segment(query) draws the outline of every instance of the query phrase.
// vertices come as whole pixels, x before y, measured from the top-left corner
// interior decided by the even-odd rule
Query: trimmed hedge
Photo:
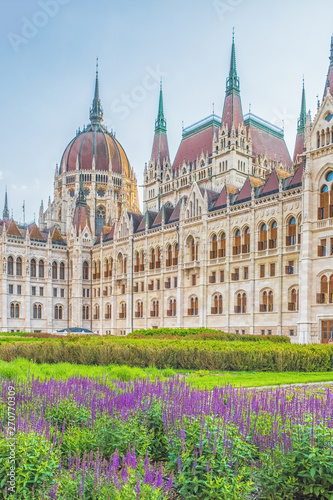
[[[51,363],[66,362],[78,364],[97,365],[106,365],[113,364],[143,367],[155,366],[161,369],[167,368],[192,370],[199,369],[230,371],[274,371],[278,372],[289,371],[309,372],[314,371],[333,371],[333,346],[315,345],[275,344],[271,342],[232,342],[210,341],[184,341],[179,339],[171,340],[111,338],[107,339],[99,338],[94,341],[90,340],[77,342],[69,340],[42,341],[37,343],[20,343],[4,344],[0,346],[0,359],[8,362],[20,357],[32,360],[38,363]]]
[[[200,327],[202,328],[190,328],[186,329],[178,328],[142,329],[137,330],[127,335],[127,338],[153,338],[166,339],[176,337],[180,337],[185,340],[189,339],[192,340],[198,339],[199,340],[212,340],[250,342],[261,341],[267,341],[275,343],[286,343],[290,344],[290,337],[274,335],[273,336],[251,335],[247,334],[243,335],[228,333],[223,331],[206,328]]]

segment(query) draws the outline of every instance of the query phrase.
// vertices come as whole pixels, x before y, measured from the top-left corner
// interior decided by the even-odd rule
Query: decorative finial
[[[96,70],[95,89],[93,102],[92,106],[90,110],[90,119],[92,124],[95,125],[99,125],[103,120],[103,111],[101,106],[101,102],[99,96],[99,85],[98,64],[98,56],[96,59]]]
[[[249,115],[251,112],[251,103],[249,103]]]
[[[233,25],[232,34],[232,40],[234,44],[234,27]]]
[[[3,219],[9,219],[9,212],[8,205],[7,190],[7,186],[5,186],[5,201],[3,213]]]
[[[213,113],[213,118],[215,115],[215,110],[214,112],[215,107],[215,103],[213,101],[212,105]]]

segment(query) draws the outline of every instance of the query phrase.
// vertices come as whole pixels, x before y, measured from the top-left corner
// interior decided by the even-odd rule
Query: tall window
[[[105,219],[106,221],[105,213],[105,209],[103,206],[99,206],[97,209],[96,216],[96,234],[98,235],[101,231],[105,225]]]
[[[192,315],[198,315],[198,298],[196,297],[191,297],[190,302],[190,307],[188,310],[188,315],[194,316]]]
[[[172,247],[170,244],[167,248],[167,252],[166,267],[170,267],[172,264]]]
[[[213,297],[213,304],[211,310],[211,314],[222,314],[223,306],[222,299],[222,295],[220,294],[215,294]]]
[[[105,319],[111,319],[111,304],[107,304],[106,306]]]
[[[267,227],[265,223],[262,223],[260,227],[259,234],[258,249],[259,251],[264,250],[267,248]]]
[[[244,244],[242,247],[242,253],[249,253],[250,251],[250,229],[251,228],[247,227],[244,232]]]
[[[137,304],[135,315],[136,318],[142,318],[143,316],[143,303],[142,301],[138,301]]]
[[[119,317],[121,319],[125,319],[126,317],[126,303],[124,302],[122,302],[120,306],[120,310]]]
[[[237,255],[241,253],[241,233],[239,229],[235,232],[234,238],[233,255]]]
[[[134,263],[134,272],[139,272],[140,259],[139,254],[138,252],[135,252]]]
[[[190,246],[191,248],[191,261],[199,260],[198,259],[198,243],[195,243],[194,239],[192,237]]]
[[[9,256],[7,260],[7,271],[8,275],[12,275],[14,274],[13,269],[13,257],[11,256]]]
[[[98,320],[100,317],[100,309],[99,305],[95,305],[95,309],[94,320]]]
[[[226,234],[223,232],[220,237],[220,242],[219,257],[225,257],[226,253]]]
[[[276,248],[277,246],[277,228],[278,226],[276,221],[273,221],[271,225],[270,233],[269,248]]]
[[[247,303],[246,297],[246,293],[244,291],[243,293],[239,292],[236,297],[235,313],[246,313]]]
[[[214,259],[217,258],[217,238],[216,234],[214,234],[211,241],[211,246],[210,259]]]
[[[153,301],[152,304],[152,309],[150,313],[150,316],[153,317],[158,317],[159,315],[159,301]]]
[[[16,260],[16,275],[18,276],[22,276],[22,261],[21,257],[18,257]]]
[[[35,278],[36,276],[36,261],[35,259],[31,259],[30,270],[31,277]]]
[[[294,288],[293,288],[290,293],[290,302],[288,302],[288,310],[291,311],[298,311],[299,307],[298,302],[299,302],[298,297],[299,299],[299,294],[298,289]]]
[[[289,246],[296,245],[296,221],[295,217],[292,217],[289,221],[287,228],[287,230],[286,245]]]
[[[82,276],[83,280],[88,280],[89,278],[89,265],[87,261],[84,261],[82,267]]]
[[[52,264],[52,279],[56,280],[57,278],[58,272],[57,267],[58,269],[57,262],[54,261]]]
[[[320,193],[320,197],[318,211],[318,219],[325,219],[329,217],[332,210],[332,205],[330,208],[330,195],[329,190],[327,185],[323,185],[321,188]]]
[[[33,309],[33,318],[36,319],[41,319],[42,317],[42,306],[39,304],[34,304]]]
[[[155,269],[155,251],[156,250],[152,249],[151,254],[151,256],[150,269]]]
[[[173,260],[173,265],[178,265],[178,261],[179,247],[178,242],[175,246],[175,256]]]
[[[19,318],[20,308],[19,304],[17,303],[11,303],[10,308],[10,317],[13,318]]]
[[[39,270],[39,278],[44,278],[44,262],[43,260],[39,260],[39,266],[38,264]]]
[[[176,299],[170,299],[169,302],[169,309],[167,311],[167,316],[176,316]]]
[[[63,307],[60,305],[56,305],[54,311],[54,316],[56,320],[62,320],[63,318]]]
[[[60,268],[60,280],[64,280],[65,278],[65,264],[62,262],[61,261]]]

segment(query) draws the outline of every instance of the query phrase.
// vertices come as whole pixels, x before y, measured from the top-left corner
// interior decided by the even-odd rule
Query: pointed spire
[[[239,93],[240,87],[239,79],[237,75],[236,64],[235,42],[234,41],[234,29],[233,27],[231,56],[230,63],[229,77],[227,78],[226,87],[226,91],[228,96],[228,93],[237,92]]]
[[[9,212],[8,205],[7,190],[7,186],[5,189],[5,200],[3,214],[3,219],[9,219]]]
[[[157,118],[155,122],[155,133],[162,132],[166,132],[166,121],[164,117],[163,102],[162,81],[161,79],[160,84],[160,92],[159,99],[158,114]]]
[[[81,173],[80,177],[79,192],[76,203],[76,206],[80,205],[82,206],[86,206],[86,200],[84,192],[83,183],[83,176]]]
[[[303,132],[305,131],[306,117],[307,116],[306,109],[305,89],[304,84],[304,76],[303,78],[302,98],[301,103],[301,109],[300,116],[298,121],[297,130],[298,133]]]
[[[98,66],[98,57],[96,60],[96,71],[95,90],[93,102],[92,106],[90,110],[90,120],[93,125],[99,125],[103,120],[103,111],[101,106],[101,102],[99,96],[99,87]]]

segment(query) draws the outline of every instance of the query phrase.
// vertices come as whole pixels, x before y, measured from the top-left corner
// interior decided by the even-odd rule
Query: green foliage
[[[332,449],[333,435],[333,430],[323,426],[299,426],[294,429],[292,436],[293,447],[291,452],[284,454],[278,449],[274,456],[274,460],[265,458],[262,469],[259,473],[259,479],[263,492],[263,499],[268,500],[282,500],[307,499],[333,500],[333,453]]]
[[[54,481],[54,477],[59,469],[59,461],[58,454],[53,448],[51,443],[42,436],[31,432],[27,434],[20,433],[16,435],[17,439],[15,450],[15,459],[16,491],[15,495],[10,493],[6,498],[4,495],[4,489],[7,484],[8,476],[12,463],[10,463],[9,452],[6,439],[0,440],[0,499],[15,500],[22,497],[26,500],[32,500],[34,495],[34,499],[39,498],[38,492],[42,489],[43,485],[51,485]]]
[[[74,426],[74,427],[78,426],[82,427],[91,417],[91,410],[88,410],[85,406],[81,405],[74,401],[71,401],[67,399],[62,399],[62,400],[53,405],[52,407],[47,409],[46,414],[46,418],[50,418],[53,425],[57,424],[58,428],[61,429],[65,419],[65,427]]]

